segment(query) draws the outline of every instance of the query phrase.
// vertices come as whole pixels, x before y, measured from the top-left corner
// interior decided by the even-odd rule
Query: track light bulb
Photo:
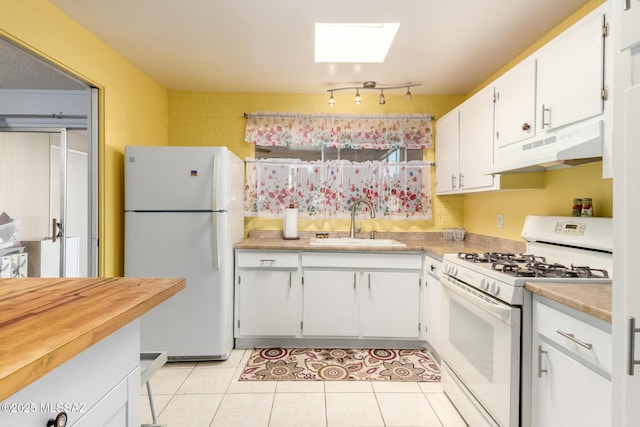
[[[328,105],[331,107],[335,106],[335,99],[333,95],[333,93],[332,91],[329,99]]]
[[[380,105],[384,105],[386,102],[385,97],[382,89],[381,92],[379,99],[379,103]]]
[[[358,88],[354,99],[354,103],[358,105],[361,104],[361,98],[359,92]]]

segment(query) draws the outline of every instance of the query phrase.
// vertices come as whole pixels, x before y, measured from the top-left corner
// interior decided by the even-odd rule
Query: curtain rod
[[[343,114],[348,116],[357,117],[361,117],[365,118],[370,117],[376,118],[376,117],[393,115],[400,116],[424,116],[428,117],[431,121],[435,121],[435,116],[427,114],[428,113],[422,114],[418,113],[410,114],[393,113],[389,114],[367,114],[363,115],[353,114]],[[260,113],[248,113],[244,112],[243,116],[245,120],[251,116],[260,117],[270,117],[280,115],[277,113],[268,114]],[[325,114],[328,116],[339,116],[342,114],[323,113],[319,114]],[[284,113],[283,111],[282,115],[292,115],[303,114],[301,113]]]

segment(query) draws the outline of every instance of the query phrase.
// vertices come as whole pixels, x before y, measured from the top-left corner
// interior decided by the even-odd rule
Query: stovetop
[[[443,261],[441,280],[448,280],[447,276],[452,277],[495,298],[512,305],[521,305],[524,297],[523,287],[526,282],[560,282],[565,281],[573,283],[611,283],[611,279],[606,269],[591,267],[583,264],[563,263],[551,261],[547,257],[538,255],[494,252],[486,253],[461,253],[444,254]]]
[[[460,287],[466,285],[479,290],[490,296],[513,305],[522,304],[524,292],[522,288],[526,282],[558,282],[567,281],[573,283],[612,283],[612,219],[597,217],[530,216],[526,217],[522,232],[522,236],[527,243],[524,254],[498,252],[476,253],[453,253],[444,255],[441,273],[442,280]]]
[[[513,277],[531,277],[554,278],[587,278],[608,279],[609,277],[607,270],[594,268],[587,265],[565,265],[561,263],[553,262],[547,262],[546,257],[533,254],[519,254],[513,253],[491,252],[480,254],[473,252],[458,252],[458,258],[475,263],[487,263],[492,269]]]

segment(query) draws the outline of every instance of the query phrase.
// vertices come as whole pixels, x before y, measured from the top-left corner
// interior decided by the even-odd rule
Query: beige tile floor
[[[411,427],[462,427],[466,425],[443,392],[440,383],[401,383],[397,382],[333,381],[237,381],[251,350],[234,350],[228,360],[220,362],[180,363],[167,363],[150,380],[159,423],[172,427],[370,427],[378,426]],[[143,385],[141,403],[141,422],[152,423],[146,389]]]

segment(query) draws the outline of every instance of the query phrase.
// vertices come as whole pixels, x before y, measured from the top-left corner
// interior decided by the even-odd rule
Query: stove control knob
[[[496,296],[500,293],[500,289],[499,285],[495,282],[494,281],[491,285],[491,288],[490,292],[495,296]]]

